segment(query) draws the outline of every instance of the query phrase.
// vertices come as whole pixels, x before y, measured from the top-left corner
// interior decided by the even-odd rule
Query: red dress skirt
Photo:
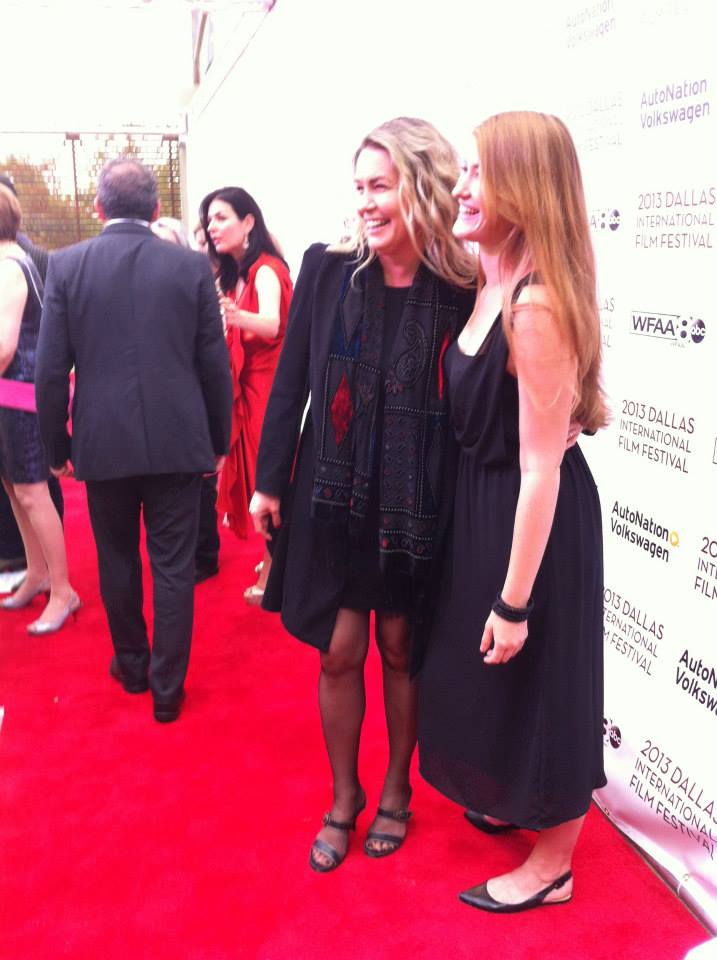
[[[246,538],[252,528],[248,508],[254,490],[258,449],[265,411],[282,345],[293,288],[288,269],[282,261],[267,254],[262,254],[250,268],[247,282],[235,302],[240,309],[255,313],[260,312],[255,282],[256,275],[261,266],[269,266],[277,276],[281,290],[279,332],[275,338],[267,339],[236,327],[230,327],[227,332],[227,339],[233,383],[233,410],[230,449],[219,480],[217,508],[220,514],[226,514],[229,526],[239,538]]]

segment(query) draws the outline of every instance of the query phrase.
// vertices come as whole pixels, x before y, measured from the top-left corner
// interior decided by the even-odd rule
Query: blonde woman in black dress
[[[416,742],[416,648],[413,640],[432,563],[440,504],[448,413],[442,371],[442,356],[469,314],[476,265],[451,232],[458,205],[450,193],[458,171],[456,152],[431,124],[414,118],[395,118],[366,135],[353,158],[358,228],[352,241],[335,249],[316,244],[307,251],[296,285],[284,345],[265,416],[251,510],[258,530],[268,537],[278,528],[272,566],[263,607],[279,611],[289,632],[320,650],[319,707],[333,781],[333,804],[310,850],[310,866],[321,873],[337,868],[347,853],[349,832],[367,801],[358,768],[359,743],[365,707],[364,665],[368,650],[370,614],[375,610],[375,635],[382,662],[389,759],[376,814],[364,847],[368,856],[381,857],[397,852],[406,834],[411,792],[409,769]],[[301,416],[309,393],[312,401],[300,439]]]

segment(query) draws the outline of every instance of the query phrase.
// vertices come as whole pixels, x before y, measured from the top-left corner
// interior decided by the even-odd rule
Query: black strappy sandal
[[[313,843],[310,851],[309,862],[310,867],[317,872],[322,873],[330,872],[340,866],[348,852],[348,844],[345,852],[341,854],[330,843],[318,838]],[[330,812],[325,813],[323,819],[323,826],[328,826],[340,831],[349,832],[356,829],[356,819],[366,806],[366,797],[363,793],[363,798],[350,821],[338,821],[332,818]],[[320,853],[329,859],[329,865],[322,863],[315,859],[315,852]]]
[[[398,851],[405,839],[406,833],[402,838],[394,835],[369,829],[364,844],[364,851],[368,857],[379,858],[388,856]],[[377,809],[376,818],[381,817],[393,820],[402,823],[407,823],[412,816],[412,812],[408,808],[413,790],[409,789],[409,794],[406,808],[394,810],[388,810],[380,806]],[[375,848],[369,845],[373,842],[389,845],[385,849]]]

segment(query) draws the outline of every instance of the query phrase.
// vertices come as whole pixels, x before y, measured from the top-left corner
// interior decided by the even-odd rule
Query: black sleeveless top
[[[28,257],[8,257],[20,266],[24,275],[28,290],[27,299],[22,319],[16,352],[10,364],[3,373],[3,378],[24,382],[34,382],[36,350],[39,334],[42,305],[41,297],[42,289],[42,282],[35,265]]]
[[[45,482],[49,475],[49,467],[40,436],[39,423],[36,413],[0,407],[0,475],[12,484]],[[34,382],[36,354],[42,308],[41,298],[42,284],[35,263],[24,257],[12,257],[21,268],[27,285],[27,299],[21,322],[16,351],[2,378],[28,383]]]

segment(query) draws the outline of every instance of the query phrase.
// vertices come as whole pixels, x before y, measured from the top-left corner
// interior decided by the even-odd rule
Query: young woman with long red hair
[[[525,863],[459,895],[465,903],[492,912],[512,912],[569,900],[572,893],[571,857],[594,789],[605,784],[602,754],[602,541],[600,507],[596,487],[579,446],[564,449],[571,416],[592,432],[607,424],[607,412],[600,384],[600,334],[594,262],[579,166],[571,135],[557,117],[518,111],[491,117],[479,126],[454,192],[460,203],[454,234],[479,245],[479,289],[473,314],[445,358],[452,423],[460,448],[453,524],[447,546],[438,606],[421,681],[419,724],[421,770],[425,778],[447,796],[476,812],[471,821],[489,834],[522,827],[540,832]]]

